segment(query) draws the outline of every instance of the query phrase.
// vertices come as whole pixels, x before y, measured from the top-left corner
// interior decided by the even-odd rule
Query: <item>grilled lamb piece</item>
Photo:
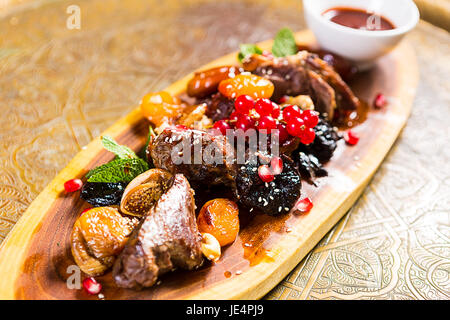
[[[120,287],[138,289],[152,286],[159,276],[178,267],[184,269],[191,270],[200,266],[203,261],[201,249],[201,236],[197,228],[195,214],[194,193],[185,177],[181,174],[177,174],[172,185],[136,228],[131,235],[124,249],[116,260],[113,270],[113,277],[116,283]]]
[[[295,96],[303,94],[310,95],[316,106],[316,110],[322,114],[326,115],[329,120],[333,120],[334,113],[335,109],[356,110],[360,103],[359,99],[354,95],[352,91],[333,68],[315,54],[305,51],[301,51],[295,55],[282,58],[268,59],[258,59],[257,62],[258,66],[251,72],[269,79],[274,83],[275,89],[271,99],[277,102],[283,95]],[[254,65],[250,60],[245,63]],[[247,59],[256,59],[252,56]]]
[[[234,150],[224,136],[218,135],[216,136],[205,131],[173,127],[168,127],[148,146],[147,155],[149,161],[152,161],[156,168],[165,169],[173,174],[178,173],[184,174],[194,188],[200,185],[214,185],[223,184],[229,186],[234,186],[234,180],[236,176],[236,167],[234,163]]]

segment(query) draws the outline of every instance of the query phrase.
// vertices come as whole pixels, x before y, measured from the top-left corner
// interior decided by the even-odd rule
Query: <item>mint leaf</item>
[[[274,41],[272,48],[272,52],[274,56],[278,57],[282,57],[297,54],[298,50],[293,32],[288,28],[282,28],[277,34]]]
[[[250,55],[255,54],[262,54],[262,50],[257,46],[254,44],[241,44],[240,47],[240,51],[238,55],[238,59],[241,63],[243,59]]]
[[[101,139],[104,148],[109,151],[113,153],[120,159],[124,159],[137,158],[136,154],[129,148],[125,146],[119,145],[112,137],[108,136],[103,136]]]
[[[116,183],[121,182],[128,183],[132,180],[138,175],[148,170],[149,168],[147,162],[139,158],[131,158],[126,159],[116,159],[108,163],[95,168],[87,173],[86,176],[88,178],[87,182],[103,182]]]

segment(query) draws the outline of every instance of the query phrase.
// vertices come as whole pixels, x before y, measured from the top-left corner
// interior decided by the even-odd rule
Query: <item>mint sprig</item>
[[[287,27],[279,30],[274,40],[272,48],[272,52],[274,56],[278,57],[282,57],[297,54],[298,50],[293,32]]]
[[[240,51],[238,55],[238,59],[240,62],[248,56],[254,54],[262,54],[262,50],[257,46],[254,44],[241,44],[240,47]]]
[[[121,145],[118,144],[112,137],[108,136],[102,136],[101,141],[105,149],[113,153],[117,156],[118,159],[127,159],[138,158],[136,154],[129,148],[125,146]]]
[[[148,170],[149,166],[147,162],[136,155],[133,150],[125,146],[118,144],[111,136],[102,136],[101,141],[105,149],[115,154],[117,156],[110,162],[97,167],[89,171],[86,176],[88,182],[96,182],[117,183],[119,182],[128,183],[138,175]]]
[[[95,168],[87,173],[86,176],[88,182],[101,182],[116,183],[121,182],[128,183],[134,179],[138,175],[148,170],[149,168],[147,162],[142,159],[138,158],[131,158],[127,159],[115,159],[110,162]]]

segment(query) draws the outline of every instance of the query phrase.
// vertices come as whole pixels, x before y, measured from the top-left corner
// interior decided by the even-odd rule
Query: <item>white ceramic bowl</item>
[[[331,51],[357,63],[361,69],[367,69],[373,64],[374,60],[385,54],[395,47],[405,34],[414,28],[419,20],[419,12],[413,0],[303,0],[304,11],[307,24],[314,34],[320,46],[324,49]],[[374,31],[354,29],[340,25],[329,20],[322,15],[325,10],[335,7],[346,7],[362,9],[375,13],[384,17],[391,21],[397,28],[390,30]]]

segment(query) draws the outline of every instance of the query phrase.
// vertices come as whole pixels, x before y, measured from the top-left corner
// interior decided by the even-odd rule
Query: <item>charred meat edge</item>
[[[159,276],[176,268],[191,270],[201,266],[203,262],[203,258],[201,250],[201,236],[197,227],[195,215],[194,193],[185,177],[181,173],[174,176],[173,184],[166,193],[161,196],[157,203],[150,211],[147,217],[145,217],[131,235],[124,249],[116,260],[113,270],[113,277],[116,283],[120,287],[138,289],[151,286],[155,284]]]

